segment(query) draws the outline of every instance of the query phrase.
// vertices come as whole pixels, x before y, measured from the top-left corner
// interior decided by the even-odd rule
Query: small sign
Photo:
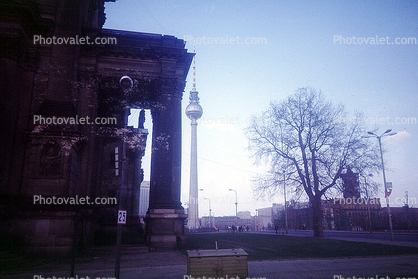
[[[389,196],[390,196],[392,192],[392,188],[391,188],[387,190],[389,191],[385,194],[385,198],[389,198]]]
[[[115,176],[119,176],[119,160],[118,147],[115,147]]]
[[[117,224],[120,225],[124,225],[126,224],[127,212],[126,210],[118,210],[118,217]]]

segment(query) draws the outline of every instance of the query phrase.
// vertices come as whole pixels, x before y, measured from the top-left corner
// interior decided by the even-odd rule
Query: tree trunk
[[[321,200],[320,196],[314,196],[313,200],[312,200],[313,220],[314,233],[314,237],[323,237],[324,235],[323,222],[323,214]]]

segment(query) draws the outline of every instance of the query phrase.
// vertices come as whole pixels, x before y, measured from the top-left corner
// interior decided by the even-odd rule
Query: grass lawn
[[[242,248],[249,254],[248,259],[253,260],[293,259],[302,258],[321,258],[344,257],[378,256],[391,255],[418,254],[418,248],[359,242],[319,238],[262,234],[244,233],[204,233],[200,234],[188,234],[186,247],[183,253],[187,250],[215,249],[215,241],[218,241],[218,249],[223,249]]]

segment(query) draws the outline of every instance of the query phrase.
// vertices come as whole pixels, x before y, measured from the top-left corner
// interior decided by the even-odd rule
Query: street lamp
[[[121,177],[120,182],[120,189],[118,194],[119,206],[119,210],[122,210],[124,205],[123,201],[124,201],[126,189],[125,188],[126,164],[126,149],[125,131],[127,128],[127,124],[129,112],[130,111],[129,107],[124,107],[124,125],[122,143]],[[117,224],[117,238],[116,242],[117,246],[116,254],[115,269],[115,278],[118,279],[120,278],[120,270],[121,252],[122,224]],[[124,93],[127,94],[132,90],[133,86],[133,80],[128,76],[124,76],[119,79],[119,84]]]
[[[372,232],[372,224],[370,208],[370,204],[371,203],[367,202],[368,213],[369,225],[369,231],[371,235]],[[366,196],[369,200],[369,195],[367,183],[366,176],[364,176],[364,179],[365,187]],[[372,174],[367,175],[370,176],[372,176]]]
[[[208,200],[209,202],[209,227],[212,228],[211,223],[211,202],[209,198],[204,198],[204,200]]]
[[[285,229],[287,235],[288,233],[288,226],[287,209],[286,192],[286,173],[287,172],[283,171],[284,179],[284,201],[285,205],[284,203],[285,219]]]
[[[381,140],[382,137],[396,135],[396,132],[392,132],[391,133],[392,129],[389,129],[379,136],[374,133],[369,131],[368,134],[370,135],[362,136],[362,138],[366,138],[375,137],[378,139],[381,156],[381,160],[382,166],[383,175],[385,191],[385,195],[388,213],[390,231],[391,239],[391,241],[394,241],[393,231],[392,220],[390,210],[389,199],[387,186],[385,172],[383,156]]]
[[[256,231],[258,231],[258,209],[256,209],[256,222],[255,227],[256,225]]]
[[[409,232],[409,200],[408,191],[405,191],[406,197],[405,195],[406,200],[406,204],[407,216],[407,229]]]
[[[236,200],[235,204],[236,208],[236,215],[235,222],[237,226],[237,203],[238,205],[237,200],[237,191],[233,189],[229,189],[229,191],[234,191],[236,196]]]
[[[196,227],[198,223],[200,228],[200,223],[198,213],[196,216],[196,223],[195,221]],[[204,189],[198,189],[198,191],[204,191]],[[198,212],[198,207],[197,210]],[[203,219],[203,216],[202,217]]]

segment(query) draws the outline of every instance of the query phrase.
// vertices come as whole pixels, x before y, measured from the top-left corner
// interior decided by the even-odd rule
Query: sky
[[[235,215],[235,193],[228,189],[237,190],[238,211],[249,211],[254,215],[257,208],[269,207],[273,203],[283,203],[283,191],[268,199],[257,199],[253,192],[252,179],[258,174],[263,174],[268,167],[256,164],[247,148],[248,142],[244,130],[248,125],[250,117],[268,109],[270,101],[284,100],[298,88],[309,86],[323,93],[326,99],[336,104],[343,104],[348,113],[363,112],[367,130],[377,129],[377,134],[391,128],[397,135],[384,138],[383,143],[387,181],[393,182],[393,190],[390,201],[392,206],[404,206],[406,190],[409,195],[409,206],[418,207],[418,108],[418,1],[250,1],[208,0],[202,1],[122,0],[105,4],[106,21],[104,28],[170,35],[185,40],[188,51],[193,53],[193,38],[196,43],[196,81],[203,113],[202,118],[198,120],[198,169],[199,193],[199,216],[209,216],[209,204],[206,198],[211,200],[212,214],[216,216]],[[187,207],[189,187],[190,145],[190,120],[183,114],[182,171],[182,204]],[[188,104],[189,93],[192,88],[193,72],[191,66],[188,77],[182,104],[184,110]],[[379,198],[384,199],[383,178],[381,173],[374,179],[381,184]],[[149,176],[149,148],[143,161],[145,174]],[[151,131],[152,127],[149,114],[145,126]],[[370,144],[378,144],[377,139],[369,138]],[[292,198],[292,192],[288,191],[288,199]]]

